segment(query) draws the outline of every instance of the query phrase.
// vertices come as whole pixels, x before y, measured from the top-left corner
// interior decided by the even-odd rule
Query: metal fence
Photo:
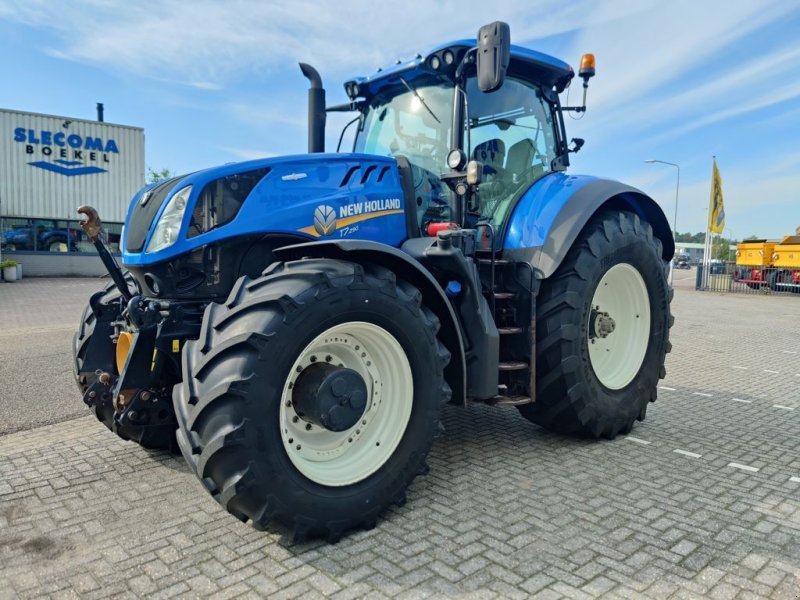
[[[764,266],[750,266],[738,265],[733,261],[725,262],[712,262],[708,267],[704,282],[704,268],[702,264],[697,266],[696,289],[703,291],[760,294],[800,295],[800,268],[796,269],[779,268]]]

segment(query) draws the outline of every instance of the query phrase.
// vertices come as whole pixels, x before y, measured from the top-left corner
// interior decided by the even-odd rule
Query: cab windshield
[[[355,151],[369,154],[395,157],[402,156],[409,160],[413,177],[418,225],[423,228],[426,222],[448,218],[450,194],[449,189],[440,181],[440,175],[447,170],[446,159],[450,146],[450,134],[454,88],[452,84],[442,83],[418,85],[401,78],[402,90],[399,94],[387,97],[377,97],[371,102],[356,140]]]
[[[481,93],[473,76],[466,83],[468,106],[464,143],[468,157],[483,163],[483,174],[478,193],[472,199],[466,213],[467,226],[473,226],[478,222],[489,222],[499,227],[507,218],[516,201],[535,181],[551,171],[556,154],[555,113],[535,84],[509,77],[500,89],[491,93]],[[447,171],[446,158],[450,149],[452,108],[454,88],[450,83],[430,83],[414,85],[401,78],[399,88],[394,88],[394,94],[374,98],[366,111],[355,145],[356,151],[383,156],[404,156],[410,162],[414,178],[418,223],[423,228],[428,221],[448,219],[450,193],[439,177]]]
[[[383,156],[404,156],[412,163],[419,167],[441,172],[446,168],[446,157],[449,149],[452,108],[453,86],[445,84],[415,86],[403,79],[405,92],[386,99],[378,97],[371,103],[356,142],[356,151]]]

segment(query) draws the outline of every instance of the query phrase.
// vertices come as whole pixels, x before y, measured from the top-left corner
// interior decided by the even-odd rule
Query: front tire
[[[187,342],[183,355],[184,381],[174,389],[174,403],[179,425],[178,442],[184,457],[209,492],[228,511],[260,529],[275,521],[291,529],[296,539],[321,536],[333,542],[352,527],[372,527],[383,510],[392,503],[403,505],[409,482],[427,469],[425,459],[438,428],[440,405],[451,396],[442,374],[450,355],[436,337],[439,321],[421,302],[419,290],[380,267],[326,259],[310,259],[274,265],[260,279],[241,278],[225,303],[207,307],[199,340]],[[341,428],[316,422],[293,402],[292,390],[302,378],[323,363],[330,368],[340,367],[358,373],[366,386],[364,414]]]
[[[525,417],[555,432],[610,438],[630,431],[635,420],[644,420],[648,403],[656,400],[658,379],[665,377],[664,357],[671,348],[668,337],[673,320],[670,313],[671,290],[668,286],[660,241],[654,237],[650,225],[630,212],[606,212],[594,217],[582,232],[556,272],[542,283],[538,301],[537,330],[537,380],[536,403],[518,407]]]
[[[67,252],[68,246],[64,241],[56,239],[48,242],[47,245],[49,252]]]

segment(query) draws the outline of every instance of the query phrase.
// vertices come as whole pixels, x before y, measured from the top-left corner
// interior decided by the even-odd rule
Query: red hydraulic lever
[[[427,227],[426,232],[429,237],[436,237],[439,232],[449,230],[455,230],[460,228],[458,224],[453,222],[430,222]]]

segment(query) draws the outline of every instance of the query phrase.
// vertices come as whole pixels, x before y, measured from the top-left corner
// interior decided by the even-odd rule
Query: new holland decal
[[[347,204],[339,207],[338,214],[334,207],[327,205],[320,205],[315,208],[313,215],[313,225],[302,228],[297,231],[316,237],[328,237],[339,231],[341,238],[358,230],[354,225],[360,222],[385,216],[403,213],[400,198],[388,198],[390,199],[371,200]]]

